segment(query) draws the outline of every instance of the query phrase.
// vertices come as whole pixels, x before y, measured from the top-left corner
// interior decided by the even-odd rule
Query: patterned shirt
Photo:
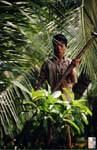
[[[40,74],[38,80],[36,84],[36,88],[37,88],[41,87],[44,82],[47,81],[48,81],[48,82],[50,86],[52,91],[53,91],[53,90],[56,86],[62,77],[67,68],[71,62],[72,61],[68,58],[63,57],[63,58],[59,64],[58,62],[58,58],[54,56],[53,58],[46,60],[43,64],[41,68]],[[76,73],[72,75],[71,74],[69,75],[68,76],[64,82],[67,83],[73,84],[71,83],[75,82],[76,84],[77,80],[77,76]]]

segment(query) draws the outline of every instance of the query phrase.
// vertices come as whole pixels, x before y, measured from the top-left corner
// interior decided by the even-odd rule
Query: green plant
[[[97,80],[93,80],[89,86],[87,91],[87,95],[89,107],[90,107],[93,115],[92,116],[89,120],[89,130],[88,134],[97,138]]]
[[[69,40],[70,41],[69,46],[69,50],[67,55],[71,57],[76,56],[76,53],[78,53],[79,49],[83,47],[83,43],[89,38],[91,31],[96,31],[97,21],[97,15],[96,17],[97,11],[96,7],[97,5],[97,0],[91,0],[89,3],[88,0],[83,0],[82,6],[75,9],[71,11],[70,2],[72,1],[64,1],[68,6],[68,11],[62,3],[62,1],[57,1],[53,0],[47,1],[51,3],[39,1],[26,1],[28,2],[22,1],[23,2],[15,1],[5,1],[1,0],[0,6],[1,26],[1,51],[0,49],[1,55],[1,66],[0,71],[1,75],[0,84],[0,91],[2,92],[0,96],[1,116],[1,126],[0,130],[4,131],[6,135],[8,127],[6,123],[11,119],[15,122],[16,126],[12,125],[17,131],[17,126],[20,127],[20,120],[19,115],[21,111],[20,104],[21,106],[20,97],[20,91],[16,87],[10,88],[10,81],[15,80],[20,75],[27,70],[27,72],[30,76],[25,75],[27,80],[32,77],[32,73],[28,70],[31,66],[30,65],[38,64],[42,63],[42,60],[45,56],[46,48],[48,54],[51,53],[51,44],[50,40],[53,34],[58,32],[65,33]],[[79,71],[84,73],[91,74],[92,77],[96,76],[96,65],[97,63],[95,47],[97,46],[96,41],[92,46],[87,52],[81,63]],[[25,84],[24,80],[21,79],[23,84]],[[27,81],[27,87],[30,85]],[[83,32],[82,29],[82,25],[83,27]],[[8,133],[11,135],[11,132]],[[75,7],[75,0],[74,5]],[[49,40],[49,45],[48,43]],[[41,53],[41,58],[40,56]],[[31,82],[32,84],[32,79]],[[9,125],[10,127],[10,122]]]
[[[88,115],[92,115],[91,111],[89,109],[85,104],[86,103],[86,99],[82,98],[78,100],[74,100],[74,97],[73,92],[67,91],[66,91],[71,97],[71,102],[68,102],[66,99],[65,95],[63,94],[59,91],[57,91],[52,94],[44,89],[35,91],[33,88],[31,94],[30,92],[31,100],[24,100],[23,103],[25,106],[26,104],[28,108],[29,109],[27,110],[32,112],[32,124],[33,130],[32,135],[35,136],[34,143],[35,144],[31,143],[31,146],[37,148],[43,147],[48,148],[45,146],[49,146],[49,144],[53,143],[53,146],[57,145],[58,147],[57,143],[59,140],[59,147],[56,148],[58,148],[62,146],[62,144],[66,146],[64,140],[65,142],[68,134],[67,127],[68,126],[70,126],[70,131],[72,136],[77,135],[75,134],[79,135],[84,132],[84,123],[87,124],[88,124],[87,114]],[[37,135],[35,135],[36,133],[37,131]]]

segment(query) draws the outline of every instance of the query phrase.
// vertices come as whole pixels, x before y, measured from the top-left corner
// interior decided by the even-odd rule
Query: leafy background
[[[66,35],[69,41],[66,56],[73,58],[77,55],[79,51],[84,45],[91,35],[91,31],[97,32],[97,15],[96,17],[97,11],[97,4],[96,0],[92,0],[88,2],[88,0],[56,0],[58,1],[52,0],[43,0],[45,1],[40,0],[34,1],[36,0],[30,1],[31,0],[23,1],[5,1],[1,0],[0,3],[0,94],[0,105],[1,115],[0,113],[1,121],[1,141],[5,135],[10,135],[12,136],[17,133],[21,130],[23,126],[23,122],[28,119],[28,112],[25,116],[21,117],[21,112],[26,111],[26,108],[22,104],[22,99],[28,99],[29,97],[25,92],[24,87],[21,87],[21,91],[19,87],[19,82],[30,90],[31,90],[34,85],[36,79],[38,75],[39,69],[44,59],[49,56],[53,55],[52,41],[52,37],[57,33],[62,33]],[[97,39],[87,50],[87,51],[83,57],[81,63],[79,67],[79,77],[83,74],[89,77],[90,81],[96,79],[97,73],[97,66],[96,68],[97,60]]]

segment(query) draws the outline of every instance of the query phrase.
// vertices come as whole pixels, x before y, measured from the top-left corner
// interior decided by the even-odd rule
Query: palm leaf
[[[12,82],[13,84],[4,91],[1,93],[0,98],[1,118],[1,122],[4,132],[7,134],[12,134],[15,127],[16,125],[16,132],[17,134],[18,130],[21,130],[22,128],[21,123],[22,121],[20,116],[21,112],[26,111],[26,107],[23,104],[23,99],[27,99],[30,100],[30,98],[31,98],[29,94],[32,89],[33,83],[33,81],[31,86],[31,81],[35,80],[37,76],[37,69],[35,72],[35,69],[30,69],[27,73],[18,77],[17,80],[16,80]],[[11,130],[10,133],[8,131],[9,127],[10,129],[10,124],[12,124],[13,125]],[[24,116],[25,120],[25,122],[27,118]],[[27,117],[29,117],[29,113],[28,115]]]
[[[85,42],[90,38],[91,34],[91,32],[97,32],[97,27],[96,29],[97,23],[97,15],[96,17],[97,12],[96,5],[97,7],[97,2],[96,0],[92,0],[92,1],[88,3],[88,1],[86,0],[85,1],[83,0],[82,16],[82,25],[83,33],[83,37],[85,41]],[[97,51],[95,50],[97,45],[96,42],[97,44],[97,38],[91,45],[88,49],[84,57],[83,56],[83,61],[81,62],[83,62],[80,67],[80,69],[82,65],[83,69],[81,69],[82,71],[86,73],[93,79],[95,79],[96,75],[97,77],[96,68],[96,62],[97,64],[96,60],[97,61],[96,57],[97,55]],[[95,59],[95,64],[94,62]]]
[[[91,0],[89,3],[87,0],[83,1],[82,6],[78,5],[78,7],[73,9],[65,9],[64,3],[55,1],[48,1],[42,2],[38,1],[16,2],[18,1],[11,2],[5,1],[1,1],[0,11],[1,21],[0,20],[1,26],[0,44],[1,48],[1,69],[0,71],[2,79],[0,80],[1,86],[0,104],[1,110],[1,123],[4,129],[5,133],[7,133],[7,128],[10,124],[10,120],[16,123],[17,128],[20,128],[20,112],[27,110],[22,104],[22,99],[29,99],[28,94],[20,90],[16,85],[12,85],[10,81],[14,80],[13,81],[14,83],[18,82],[29,90],[30,90],[35,83],[38,73],[35,74],[33,69],[29,70],[33,65],[32,69],[37,63],[40,66],[44,58],[52,54],[52,44],[51,40],[54,34],[59,33],[64,33],[67,37],[69,42],[67,51],[66,56],[73,58],[77,55],[79,51],[84,45],[91,35],[91,31],[97,32],[96,25],[97,27],[97,4],[96,0]],[[79,67],[80,74],[83,72],[87,74],[92,78],[96,77],[96,60],[97,62],[96,53],[97,41],[95,41],[87,51],[83,57],[81,63]],[[5,71],[8,71],[6,76]],[[79,131],[77,127],[75,128]]]

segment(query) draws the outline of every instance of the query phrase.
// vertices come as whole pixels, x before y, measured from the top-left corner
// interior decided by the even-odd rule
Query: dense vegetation
[[[31,106],[22,105],[24,100],[32,100],[32,97],[29,96],[29,91],[30,93],[38,76],[39,68],[45,58],[52,55],[52,36],[56,33],[64,33],[67,37],[69,42],[68,49],[66,55],[73,58],[77,55],[79,51],[84,45],[91,35],[91,31],[97,32],[97,4],[96,0],[92,0],[88,2],[88,0],[83,1],[79,0],[43,0],[37,0],[18,1],[20,0],[12,1],[5,1],[1,0],[0,3],[0,112],[1,110],[0,118],[1,124],[0,128],[1,134],[0,145],[6,148],[14,148],[16,143],[14,139],[18,137],[21,132],[26,134],[22,130],[26,124],[26,122],[30,120],[31,125],[33,120],[32,113],[27,110],[33,107]],[[96,39],[89,48],[83,57],[81,63],[79,67],[79,78],[83,75],[89,78],[89,83],[93,83],[93,87],[89,85],[88,97],[89,101],[92,106],[93,114],[95,121],[95,111],[94,104],[96,104],[96,96],[97,83],[96,85],[97,69],[96,65],[97,63],[97,50],[96,52],[97,45],[97,41]],[[91,133],[96,137],[97,129],[95,124],[93,120],[93,126],[96,130]],[[31,144],[27,143],[27,148],[31,148]],[[20,145],[23,149],[23,140]],[[30,125],[28,133],[30,132]],[[90,101],[94,98],[92,102]],[[83,86],[80,87],[83,88]]]

